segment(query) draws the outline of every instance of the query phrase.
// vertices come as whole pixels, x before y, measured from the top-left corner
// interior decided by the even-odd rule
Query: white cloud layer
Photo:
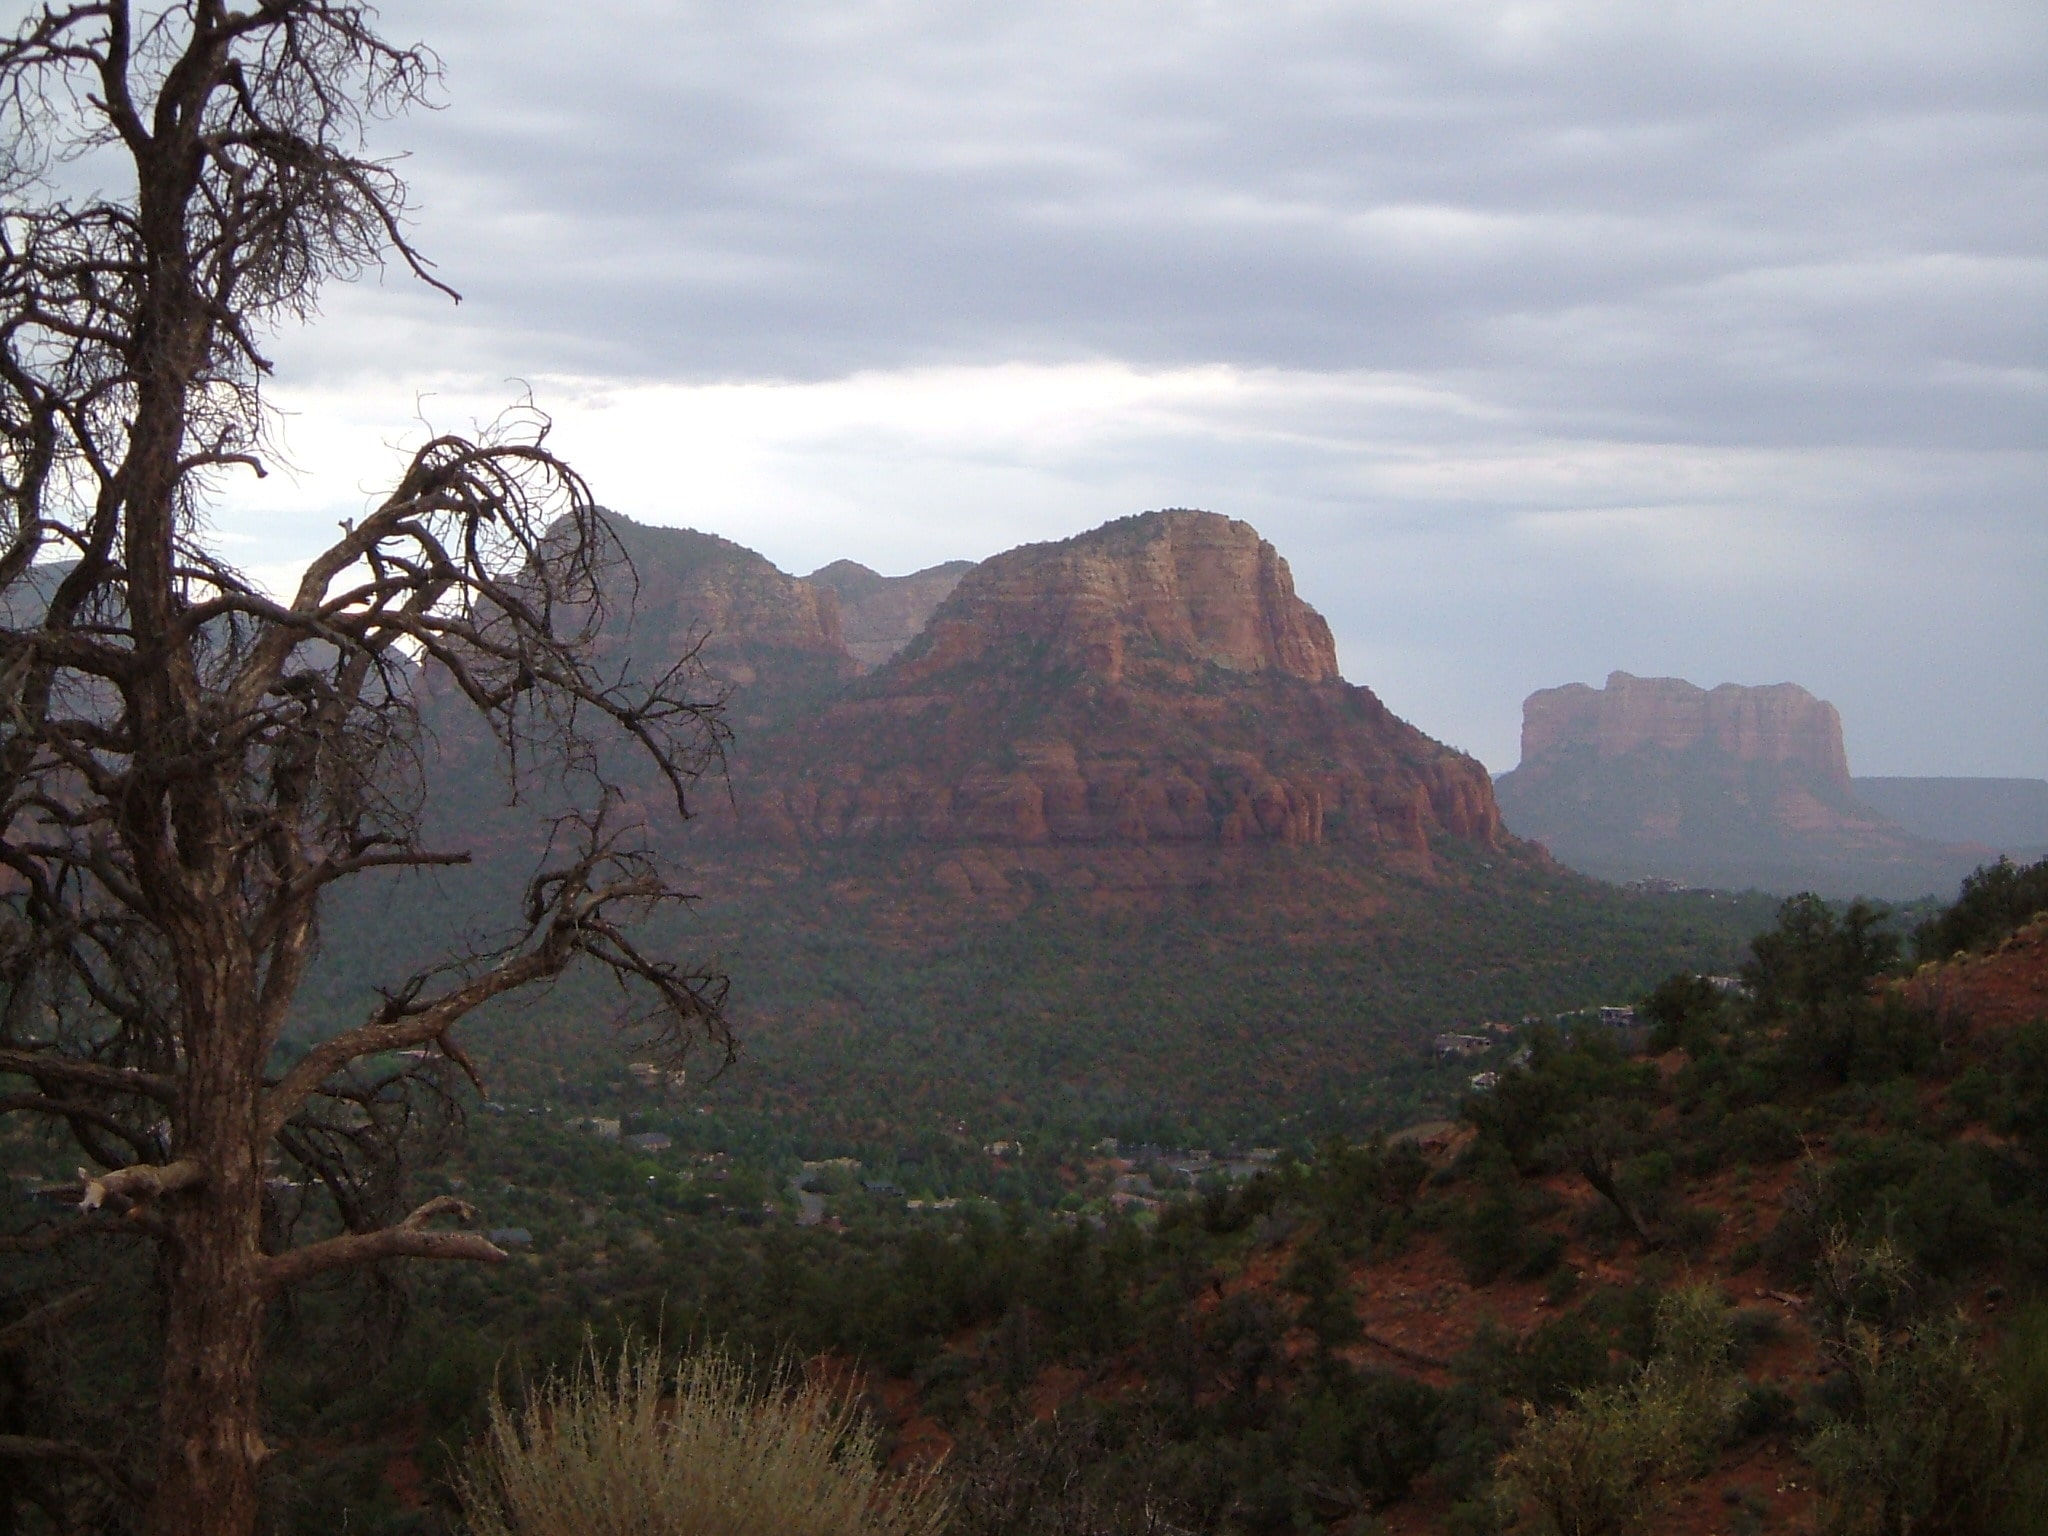
[[[447,110],[388,126],[384,143],[412,148],[421,242],[467,299],[459,309],[397,279],[332,294],[321,324],[279,340],[280,402],[301,480],[232,488],[219,527],[253,564],[280,570],[368,497],[420,410],[444,426],[491,414],[527,382],[606,501],[639,518],[713,528],[801,571],[845,555],[891,571],[1069,533],[1143,507],[1196,504],[1249,519],[1278,544],[1339,635],[1347,671],[1425,729],[1510,767],[1524,692],[1621,668],[1714,682],[1798,680],[1842,707],[1858,772],[2048,773],[2048,9],[2020,4],[1190,4],[584,4],[414,0],[384,7],[393,36],[425,36],[448,59]]]

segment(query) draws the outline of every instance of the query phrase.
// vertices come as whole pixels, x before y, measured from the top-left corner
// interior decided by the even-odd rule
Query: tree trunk
[[[169,1204],[170,1238],[164,1249],[165,1308],[157,1481],[149,1525],[152,1536],[248,1536],[256,1528],[260,1466],[269,1453],[261,1438],[260,1367],[265,1298],[261,1283],[262,1172],[254,1136],[258,1067],[227,1009],[213,1008],[206,1029],[194,1029],[178,1117],[178,1155],[196,1161],[204,1170],[204,1183]]]
[[[267,1451],[261,1440],[258,1374],[262,1305],[249,1264],[240,1261],[238,1250],[245,1246],[235,1215],[208,1213],[200,1220],[182,1224],[169,1261],[157,1484],[149,1521],[153,1536],[246,1536],[256,1528],[258,1472]]]

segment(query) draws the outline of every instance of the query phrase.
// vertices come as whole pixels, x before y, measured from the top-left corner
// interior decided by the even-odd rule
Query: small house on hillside
[[[632,1150],[645,1154],[654,1154],[668,1151],[673,1144],[669,1134],[657,1131],[638,1134],[624,1138],[624,1145]]]
[[[1491,1048],[1496,1042],[1487,1035],[1452,1032],[1437,1035],[1434,1040],[1434,1050],[1438,1060],[1452,1060],[1481,1054]]]

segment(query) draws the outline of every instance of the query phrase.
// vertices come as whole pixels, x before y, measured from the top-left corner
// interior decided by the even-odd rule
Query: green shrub
[[[1476,1170],[1474,1197],[1454,1209],[1448,1222],[1447,1245],[1461,1262],[1470,1285],[1485,1286],[1505,1274],[1543,1274],[1553,1267],[1563,1247],[1559,1240],[1535,1227],[1529,1219],[1529,1201],[1511,1167],[1502,1159],[1489,1159]]]
[[[1729,1440],[1739,1442],[1783,1431],[1797,1420],[1798,1404],[1791,1394],[1775,1382],[1762,1382],[1745,1385],[1729,1427]]]
[[[1797,1123],[1785,1109],[1775,1104],[1763,1104],[1740,1109],[1725,1121],[1719,1137],[1724,1154],[1736,1161],[1758,1165],[1768,1165],[1784,1162],[1801,1154],[1803,1144]]]
[[[1581,1390],[1566,1409],[1532,1419],[1496,1470],[1497,1499],[1504,1517],[1518,1528],[1556,1536],[1622,1536],[1653,1528],[1677,1483],[1700,1467],[1740,1420],[1741,1388],[1730,1368],[1734,1340],[1727,1307],[1711,1286],[1684,1287],[1661,1298],[1656,1311],[1656,1343],[1650,1363],[1630,1385]]]
[[[1707,1206],[1681,1205],[1667,1210],[1663,1224],[1669,1243],[1680,1253],[1697,1256],[1705,1252],[1719,1231],[1723,1219],[1720,1213]]]
[[[1822,1427],[1806,1448],[1824,1494],[1824,1529],[1832,1536],[1885,1536],[1898,1531],[1922,1536],[1974,1536],[1996,1529],[1994,1522],[2005,1506],[2019,1447],[2017,1414],[2005,1384],[1980,1355],[1962,1319],[1952,1316],[1924,1321],[1897,1335],[1852,1320],[1836,1356],[1853,1388],[1851,1409]]]
[[[1498,1497],[1510,1519],[1525,1528],[1559,1536],[1622,1536],[1648,1529],[1669,1498],[1669,1482],[1683,1459],[1681,1416],[1664,1399],[1645,1400],[1629,1389],[1607,1388],[1582,1393],[1570,1408],[1532,1420],[1497,1469]]]
[[[1862,996],[1871,981],[1897,964],[1900,941],[1886,926],[1886,910],[1859,899],[1839,913],[1815,894],[1807,893],[1790,898],[1781,905],[1773,928],[1751,940],[1752,959],[1742,970],[1759,1017],[1797,1019],[1817,1015],[1835,1000]]]
[[[1938,1142],[1891,1132],[1875,1137],[1845,1132],[1838,1140],[1838,1158],[1817,1179],[1817,1216],[1864,1238],[1882,1232],[1906,1255],[1931,1274],[1954,1274],[1994,1255],[2012,1222],[2013,1210],[2002,1207],[1992,1181],[1999,1165],[1995,1155],[1976,1145]]]
[[[2037,1164],[2048,1164],[2048,1019],[2036,1019],[2012,1031],[2003,1042],[1996,1075],[1983,1091],[1983,1108],[1997,1129],[2017,1140]]]
[[[1776,1343],[1784,1337],[1785,1325],[1779,1314],[1769,1307],[1738,1307],[1731,1312],[1728,1319],[1735,1363],[1742,1364],[1758,1352]]]
[[[1415,1481],[1435,1463],[1442,1412],[1439,1393],[1426,1384],[1398,1374],[1371,1372],[1339,1379],[1295,1406],[1291,1437],[1295,1483],[1312,1490],[1322,1490],[1325,1503],[1337,1489],[1351,1490],[1359,1507],[1379,1507],[1406,1497]]]
[[[1913,938],[1916,957],[1923,962],[1943,960],[1960,951],[1989,949],[2034,916],[2048,909],[2048,858],[2027,866],[2016,865],[2002,857],[1996,864],[1981,867],[1963,881],[1957,901],[1939,915],[1916,928]]]
[[[670,1375],[653,1351],[627,1348],[609,1365],[590,1353],[571,1376],[546,1382],[517,1412],[494,1403],[487,1432],[456,1482],[471,1536],[929,1536],[941,1529],[947,1510],[936,1483],[926,1477],[895,1478],[878,1469],[874,1434],[846,1391],[800,1382],[785,1368],[756,1385],[732,1355],[713,1348],[685,1358]]]
[[[2000,1354],[1999,1374],[2019,1430],[2019,1445],[1996,1527],[2001,1536],[2032,1536],[2048,1527],[2048,1306],[2035,1304],[2014,1320]]]
[[[1680,1047],[1697,1057],[1714,1048],[1730,1011],[1729,996],[1705,977],[1689,972],[1671,975],[1642,1000],[1638,1010],[1652,1023],[1650,1049],[1657,1054]]]
[[[1901,1329],[1913,1318],[1920,1303],[1924,1283],[1909,1255],[1886,1233],[1868,1242],[1858,1242],[1840,1226],[1832,1226],[1816,1238],[1817,1255],[1810,1268],[1813,1293],[1810,1318],[1823,1352],[1845,1355],[1853,1350],[1859,1329]]]
[[[1506,1353],[1507,1372],[1505,1383],[1519,1399],[1544,1407],[1567,1402],[1575,1393],[1610,1383],[1616,1374],[1610,1363],[1610,1338],[1577,1313],[1543,1324]]]

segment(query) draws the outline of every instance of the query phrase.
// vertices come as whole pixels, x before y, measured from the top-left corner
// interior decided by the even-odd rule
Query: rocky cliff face
[[[1393,716],[1371,691],[1342,680],[1328,626],[1295,592],[1286,561],[1248,525],[1206,512],[1171,511],[1124,519],[1070,540],[1012,550],[958,576],[941,568],[896,583],[843,565],[800,580],[733,543],[694,532],[617,524],[637,578],[637,607],[602,634],[607,664],[629,658],[642,673],[665,668],[693,648],[713,681],[730,689],[729,783],[696,796],[700,833],[772,851],[869,840],[949,850],[946,880],[980,891],[1004,887],[1004,871],[1131,889],[1213,881],[1233,849],[1253,845],[1350,849],[1359,871],[1391,858],[1427,871],[1448,843],[1541,860],[1506,838],[1485,769]],[[952,588],[910,643],[866,675],[845,641],[839,590],[848,588],[877,638],[945,583]],[[625,759],[614,770],[656,812],[663,796]]]
[[[974,564],[968,561],[953,561],[899,577],[886,577],[854,561],[841,560],[824,567],[804,579],[812,586],[829,589],[837,599],[846,649],[867,669],[878,667],[907,646],[924,629],[930,617]]]
[[[1536,692],[1525,701],[1522,762],[1498,781],[1499,804],[1513,832],[1542,842],[1565,863],[1607,878],[1666,877],[1697,884],[1901,897],[1949,891],[1982,853],[1917,838],[1856,799],[1851,785],[1839,716],[1833,706],[1795,685],[1697,687],[1678,679],[1643,679],[1616,671],[1601,690],[1577,684]]]
[[[1834,706],[1792,683],[1753,687],[1725,684],[1710,690],[1674,678],[1640,678],[1616,670],[1600,691],[1578,683],[1536,692],[1525,701],[1521,756],[1526,764],[1558,753],[1588,749],[1603,760],[1646,751],[1670,754],[1704,754],[1735,763],[1793,766],[1846,795],[1850,786],[1840,718]]]
[[[1074,540],[1018,548],[985,563],[966,576],[898,668],[905,687],[964,668],[1023,665],[1042,673],[1071,671],[1103,684],[1120,685],[1128,676],[1185,682],[1205,667],[1240,674],[1271,672],[1314,684],[1338,678],[1334,643],[1324,619],[1296,597],[1287,563],[1249,525],[1202,511],[1166,511],[1123,519]]]
[[[1484,768],[1395,719],[1369,690],[1342,682],[1327,624],[1295,595],[1286,562],[1247,525],[1205,512],[1174,511],[1121,520],[1074,539],[1010,551],[968,572],[913,643],[821,715],[765,740],[734,776],[738,835],[786,843],[878,837],[1015,845],[1338,844],[1426,858],[1433,841],[1446,837],[1498,848],[1502,827]]]

